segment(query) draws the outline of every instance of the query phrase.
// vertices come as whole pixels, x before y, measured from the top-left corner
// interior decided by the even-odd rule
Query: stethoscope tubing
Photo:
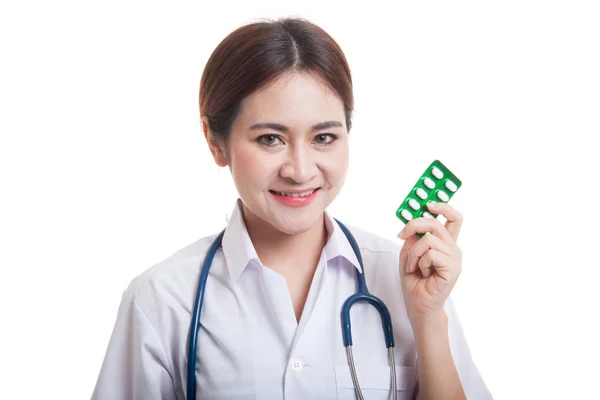
[[[361,271],[356,270],[357,284],[357,293],[349,297],[344,303],[342,307],[341,314],[342,327],[344,346],[352,345],[351,323],[350,316],[350,310],[353,305],[358,302],[363,301],[367,302],[375,307],[378,311],[381,317],[384,334],[386,343],[386,347],[394,347],[394,340],[391,316],[387,307],[382,300],[371,294],[368,290],[364,274],[364,270],[362,258],[357,242],[346,226],[336,219],[336,220],[349,241],[358,259]]]
[[[356,270],[357,284],[357,293],[351,296],[344,302],[341,312],[341,320],[344,345],[346,349],[353,380],[359,399],[363,398],[356,374],[356,371],[352,354],[352,340],[350,314],[351,307],[357,302],[364,301],[374,306],[380,314],[391,367],[392,379],[392,397],[396,399],[396,383],[394,353],[394,341],[391,316],[387,307],[380,299],[369,293],[364,275],[364,268],[361,253],[355,239],[346,226],[339,221],[335,219],[349,241],[361,267],[361,271]],[[196,400],[196,360],[200,320],[207,280],[212,262],[216,253],[220,247],[226,228],[216,236],[207,253],[200,274],[194,305],[189,336],[186,392],[188,400]]]
[[[194,306],[194,311],[192,317],[189,338],[187,376],[187,394],[186,398],[189,400],[195,400],[196,396],[196,381],[195,377],[196,369],[196,360],[198,337],[198,332],[200,324],[200,319],[206,285],[209,273],[210,266],[215,255],[222,242],[225,231],[225,228],[214,240],[209,249],[205,258],[203,266],[201,270]]]

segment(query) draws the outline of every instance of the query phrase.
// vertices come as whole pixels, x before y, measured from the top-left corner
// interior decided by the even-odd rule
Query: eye
[[[276,142],[277,140],[281,140],[279,136],[278,135],[270,134],[266,134],[268,135],[263,135],[256,139],[258,143],[262,143],[269,147],[273,147],[277,144]]]
[[[320,134],[315,137],[315,138],[318,144],[327,145],[329,145],[333,143],[337,138],[337,136],[332,134]]]

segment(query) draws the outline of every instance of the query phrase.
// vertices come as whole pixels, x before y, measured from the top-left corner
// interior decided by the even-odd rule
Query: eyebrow
[[[249,130],[255,130],[268,128],[271,129],[286,133],[289,132],[289,128],[283,125],[275,123],[257,123],[250,126]],[[327,129],[333,127],[343,127],[342,123],[338,121],[326,121],[313,125],[311,128],[312,131]]]

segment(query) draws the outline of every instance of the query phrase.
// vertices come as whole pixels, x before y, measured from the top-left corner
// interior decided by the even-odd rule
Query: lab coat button
[[[303,361],[300,358],[292,357],[289,363],[289,367],[291,371],[296,372],[300,372],[304,369],[304,365]]]

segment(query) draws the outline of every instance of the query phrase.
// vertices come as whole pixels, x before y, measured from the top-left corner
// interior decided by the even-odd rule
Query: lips
[[[291,197],[302,197],[307,196],[311,194],[318,189],[312,189],[310,190],[299,192],[288,192],[271,190],[271,192],[275,193],[282,196]]]
[[[279,194],[283,192],[279,192],[271,190],[269,191],[275,200],[286,206],[295,207],[301,207],[310,204],[317,195],[320,189],[321,188],[316,189],[302,192],[290,193]],[[305,193],[309,194],[303,195]]]

